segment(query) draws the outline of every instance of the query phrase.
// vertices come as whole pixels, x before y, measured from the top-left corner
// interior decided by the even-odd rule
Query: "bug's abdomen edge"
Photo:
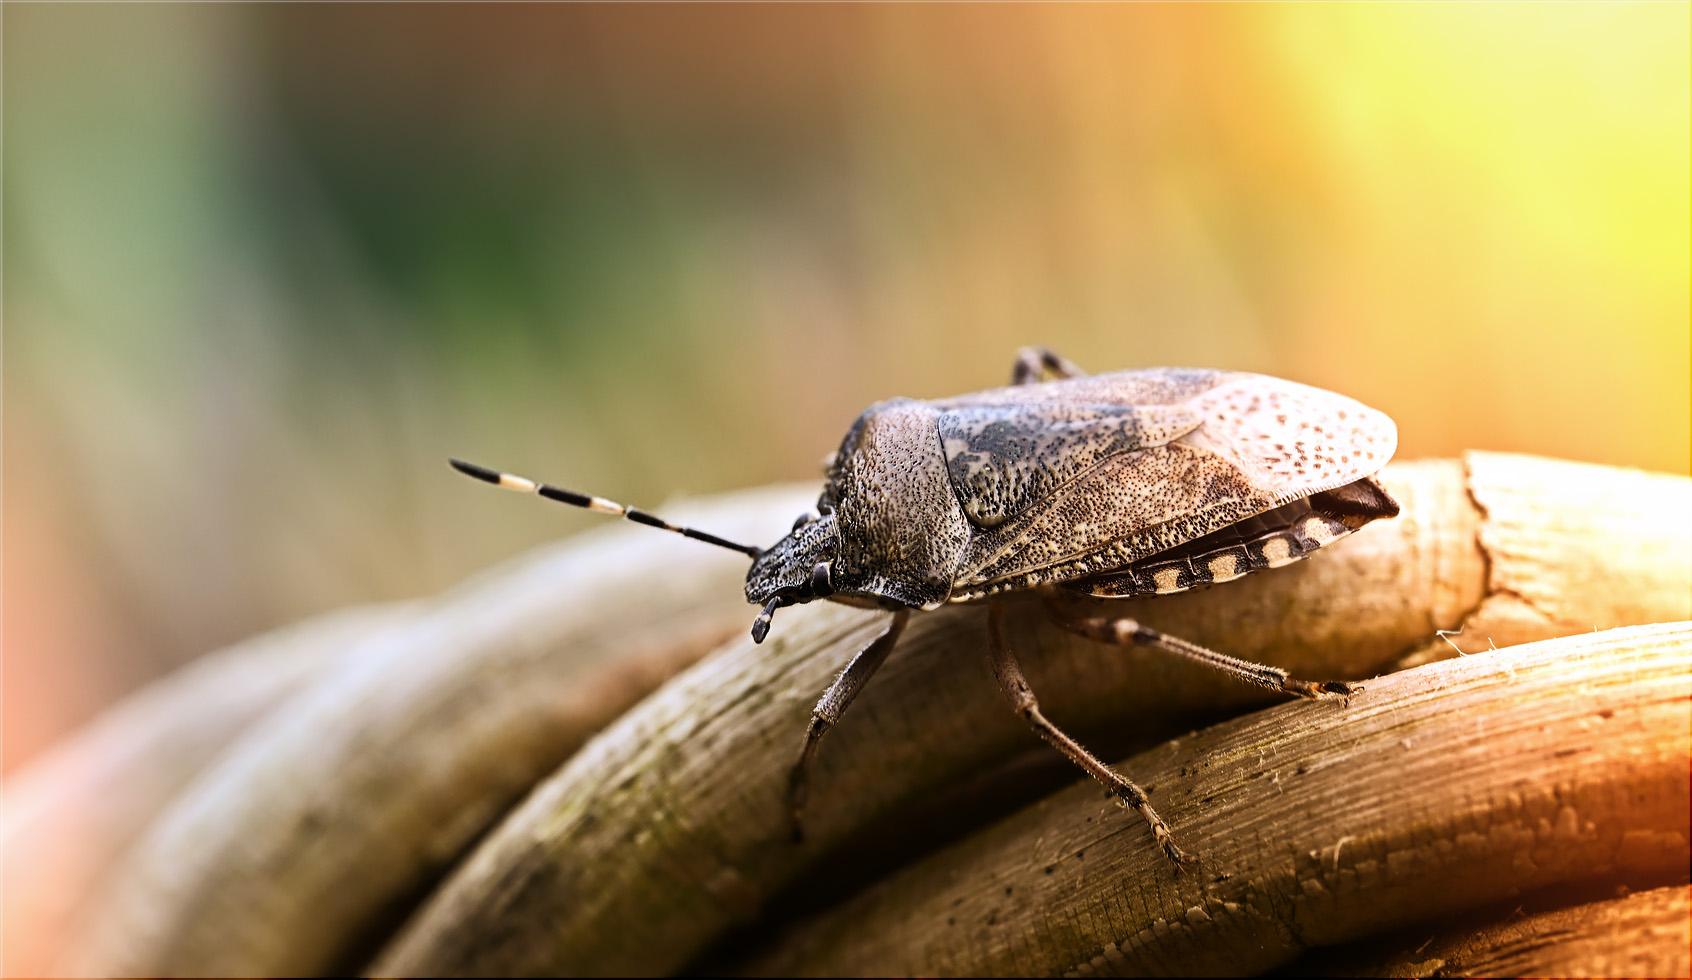
[[[1303,559],[1374,520],[1396,516],[1400,506],[1370,477],[1346,486],[1295,500],[1187,543],[1134,562],[1124,569],[1062,583],[1065,588],[1092,596],[1120,598],[1142,595],[1165,595],[1229,581],[1257,571],[1281,567]]]

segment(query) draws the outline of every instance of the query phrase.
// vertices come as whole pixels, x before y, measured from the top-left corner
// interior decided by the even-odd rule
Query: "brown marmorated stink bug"
[[[931,402],[895,398],[867,408],[826,463],[827,479],[815,512],[800,516],[789,534],[767,549],[739,544],[609,501],[453,460],[455,469],[487,482],[679,533],[751,556],[744,594],[761,609],[751,628],[755,642],[764,640],[776,608],[823,599],[893,610],[887,631],[852,659],[817,703],[790,780],[789,799],[796,840],[800,837],[809,766],[819,744],[893,648],[912,610],[932,610],[948,602],[987,601],[992,671],[1019,716],[1125,806],[1137,809],[1177,868],[1188,860],[1142,790],[1045,719],[1006,638],[1000,593],[1036,589],[1109,598],[1174,593],[1289,564],[1379,518],[1396,516],[1400,507],[1373,478],[1395,452],[1396,428],[1388,416],[1334,393],[1256,374],[1190,369],[1149,369],[1090,376],[1050,350],[1029,347],[1018,354],[1012,386]],[[1358,688],[1344,682],[1299,681],[1278,668],[1236,659],[1120,618],[1068,616],[1055,602],[1048,605],[1059,625],[1098,642],[1157,647],[1261,686],[1301,697],[1348,696]]]

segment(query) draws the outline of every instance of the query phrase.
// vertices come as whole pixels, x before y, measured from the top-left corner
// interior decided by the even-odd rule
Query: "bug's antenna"
[[[599,497],[584,494],[493,470],[454,458],[448,460],[453,468],[468,476],[491,484],[520,492],[535,493],[547,499],[598,512],[621,516],[637,523],[678,533],[690,538],[745,554],[755,561],[763,551],[758,547],[736,543],[703,531],[671,524],[652,514]]]

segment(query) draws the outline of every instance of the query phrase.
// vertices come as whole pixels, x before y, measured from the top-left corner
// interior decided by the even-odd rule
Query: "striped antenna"
[[[707,532],[671,524],[652,514],[599,497],[587,495],[510,474],[500,472],[454,458],[449,460],[452,467],[465,475],[490,484],[525,493],[535,493],[545,498],[580,508],[620,516],[637,523],[678,533],[692,539],[743,553],[756,560],[763,551],[757,547],[735,543]]]

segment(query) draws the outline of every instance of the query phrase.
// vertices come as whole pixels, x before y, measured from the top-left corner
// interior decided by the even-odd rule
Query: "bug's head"
[[[748,573],[745,590],[749,602],[765,607],[753,626],[754,640],[762,643],[775,608],[833,597],[836,592],[833,569],[839,548],[838,524],[834,513],[819,515],[806,514],[800,517],[789,534],[763,552],[753,563]]]
[[[947,600],[962,550],[968,539],[968,525],[950,485],[940,448],[935,409],[926,404],[902,399],[876,404],[860,416],[827,464],[827,480],[815,515],[803,515],[789,534],[755,559],[746,581],[747,600],[764,608],[753,626],[753,638],[761,642],[776,608],[821,599],[891,608],[933,608]]]

